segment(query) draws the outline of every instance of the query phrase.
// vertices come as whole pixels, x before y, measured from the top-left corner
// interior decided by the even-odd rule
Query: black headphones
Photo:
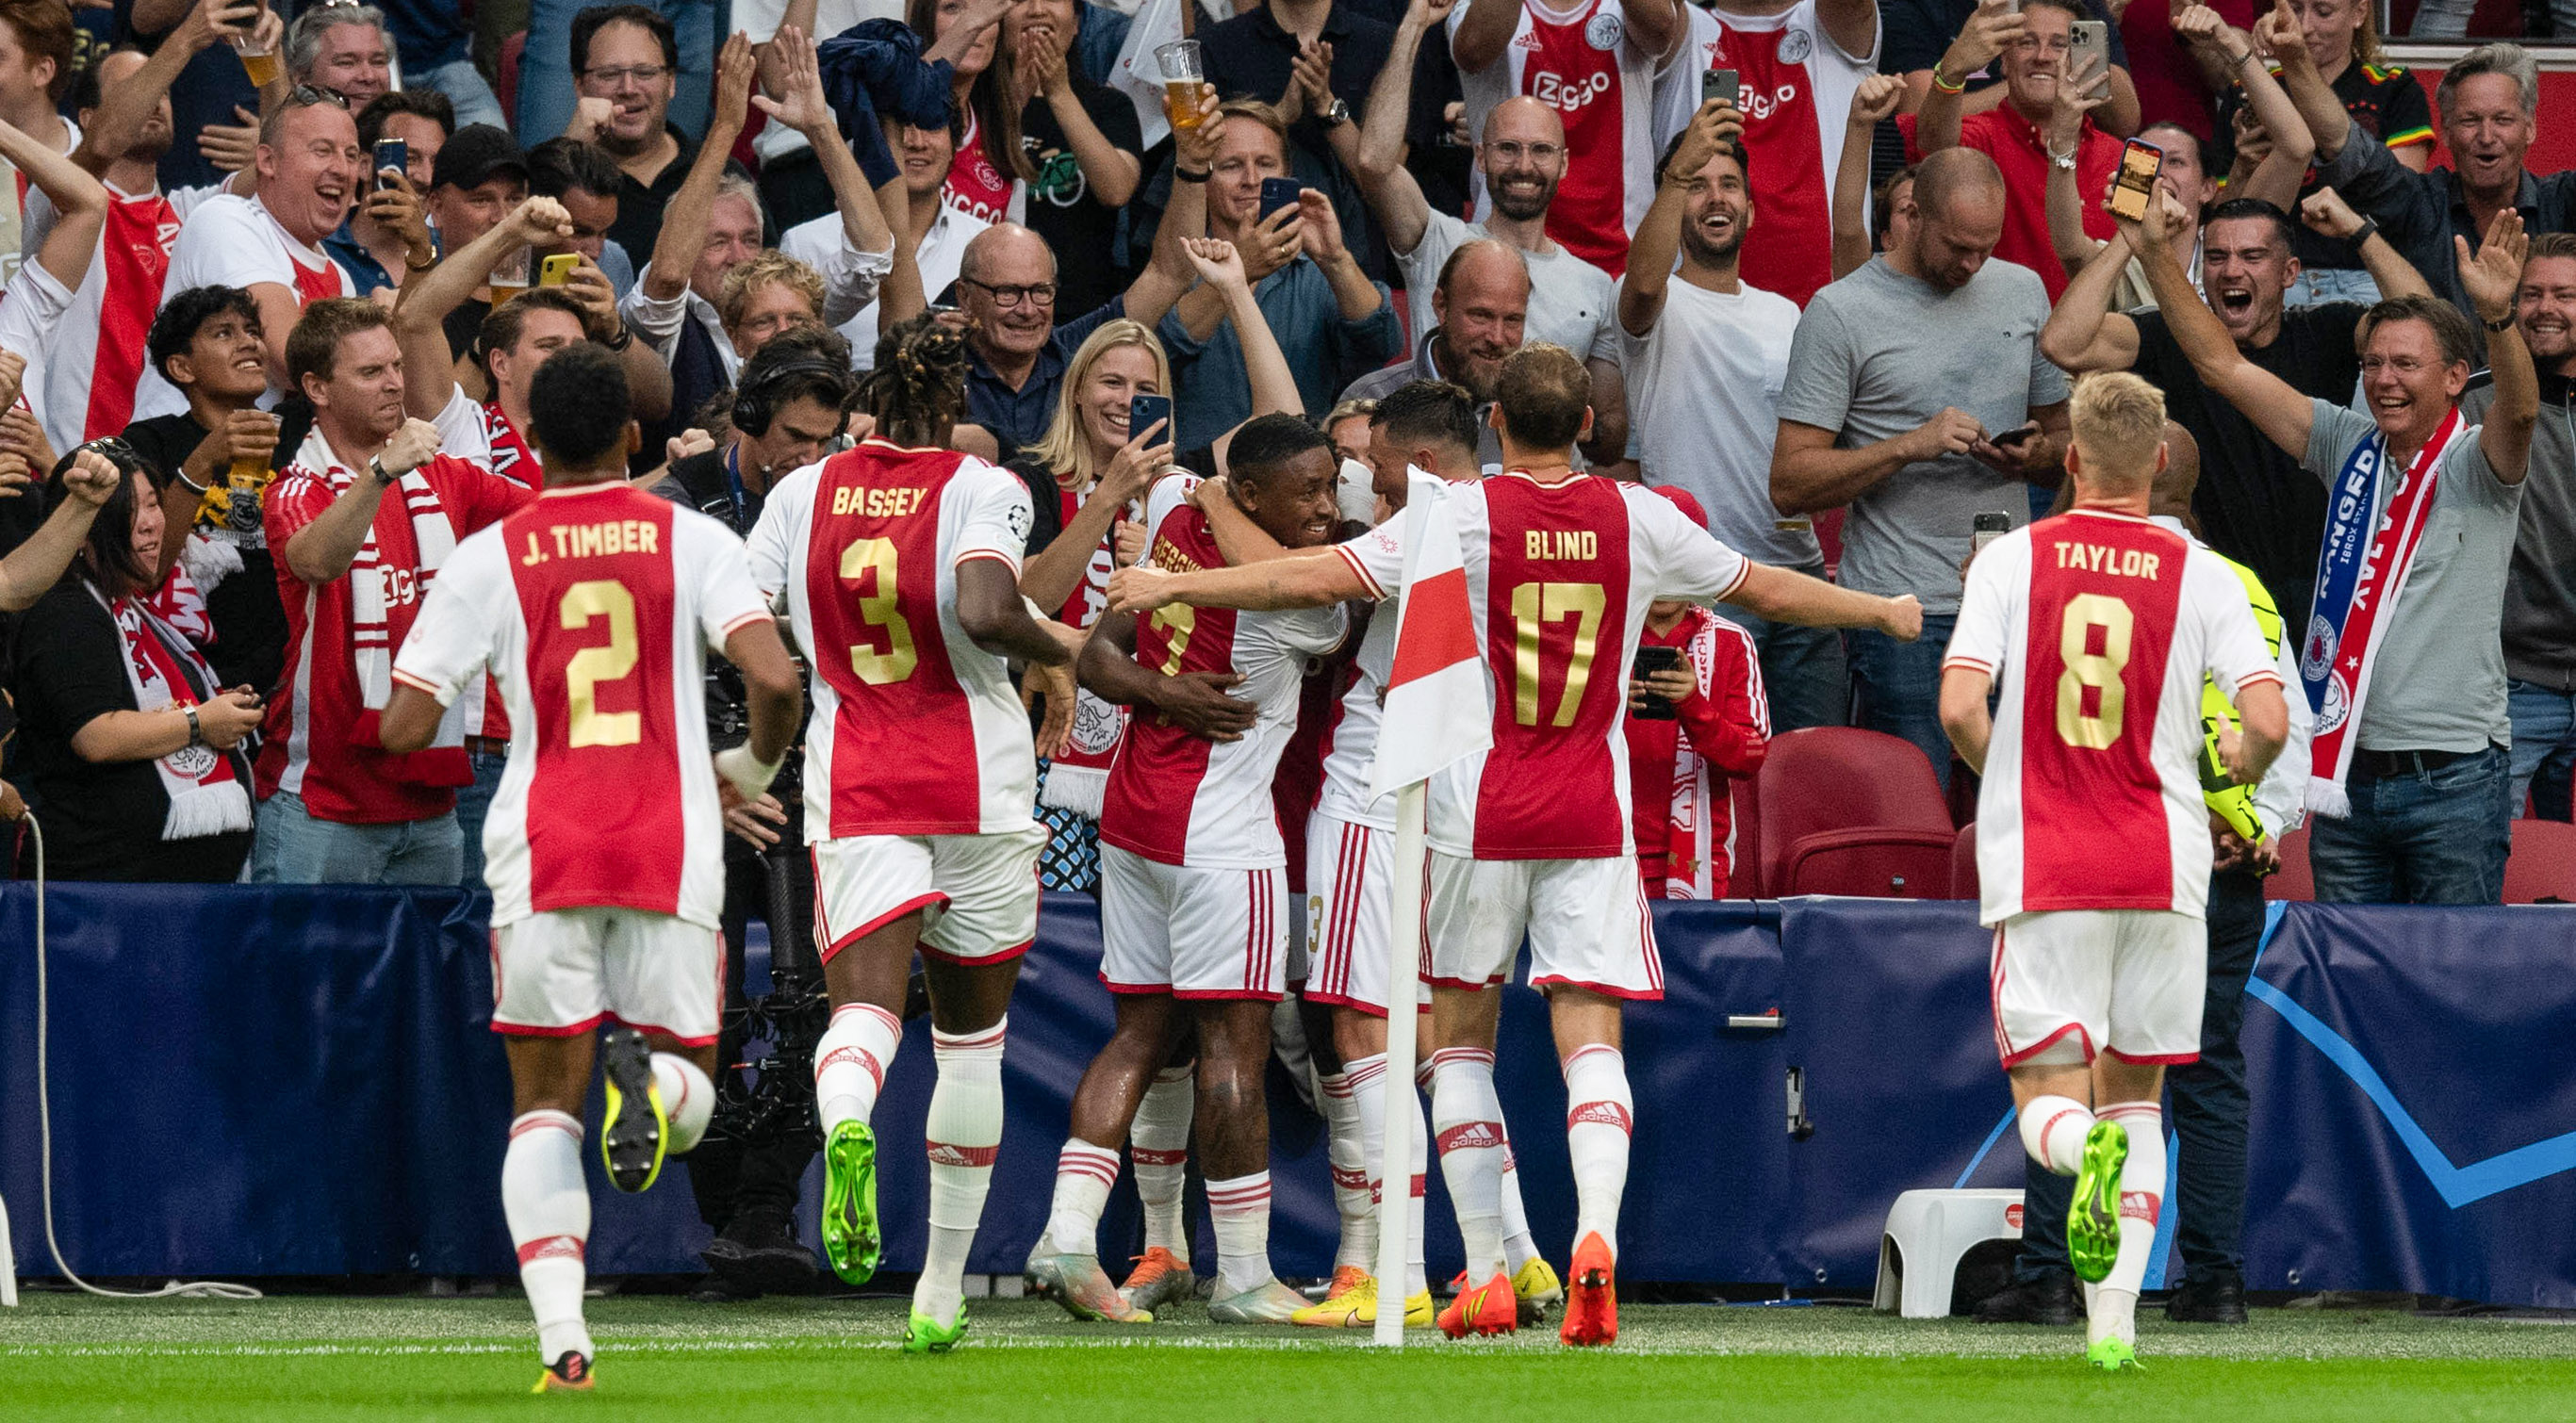
[[[731,422],[737,431],[755,438],[766,435],[775,416],[776,391],[791,378],[807,375],[837,379],[845,384],[851,379],[851,372],[815,355],[800,355],[764,368],[754,369],[755,362],[746,366],[731,407]]]

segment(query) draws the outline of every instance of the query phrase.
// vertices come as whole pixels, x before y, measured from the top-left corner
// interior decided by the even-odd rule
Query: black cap
[[[459,129],[441,146],[434,160],[431,186],[471,189],[501,174],[515,175],[523,185],[530,174],[524,153],[516,139],[507,130],[490,124],[475,124]]]

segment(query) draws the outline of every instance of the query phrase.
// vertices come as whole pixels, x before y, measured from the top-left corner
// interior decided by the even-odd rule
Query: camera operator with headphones
[[[800,1180],[819,1143],[813,1127],[812,1051],[829,1018],[812,937],[814,888],[802,830],[802,729],[775,784],[757,803],[726,813],[727,896],[723,913],[727,942],[739,945],[747,922],[756,915],[770,927],[772,991],[756,1001],[744,994],[742,955],[730,955],[720,1063],[740,1063],[751,1038],[770,1043],[755,1090],[730,1066],[718,1075],[718,1107],[708,1135],[691,1159],[691,1179],[702,1216],[718,1234],[702,1256],[715,1274],[692,1298],[716,1303],[801,1288],[817,1274],[811,1249],[797,1240],[794,1223]],[[819,327],[799,326],[776,335],[745,364],[728,406],[730,427],[714,449],[675,461],[652,492],[713,517],[744,536],[753,528],[776,481],[838,449],[857,387],[845,338]],[[707,668],[711,742],[718,747],[738,743],[747,732],[743,687],[733,668],[716,659]]]

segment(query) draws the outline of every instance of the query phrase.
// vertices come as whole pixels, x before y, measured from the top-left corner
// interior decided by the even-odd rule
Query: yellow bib
[[[2205,803],[2228,822],[2232,829],[2249,843],[2260,843],[2266,836],[2255,810],[2255,786],[2233,784],[2217,753],[2220,728],[2237,729],[2241,723],[2231,702],[2212,681],[2205,678],[2202,703],[2203,744],[2200,771]],[[2246,566],[2221,556],[2220,561],[2239,578],[2249,598],[2256,621],[2269,649],[2277,656],[2284,634],[2283,620],[2274,601],[2258,577]]]

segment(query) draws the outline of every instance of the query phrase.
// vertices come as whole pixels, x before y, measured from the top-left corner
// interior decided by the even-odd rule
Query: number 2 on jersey
[[[918,659],[910,622],[898,609],[897,546],[887,538],[861,538],[844,549],[838,574],[842,580],[856,586],[871,569],[874,573],[874,591],[860,594],[858,601],[861,620],[886,632],[887,646],[883,652],[864,645],[853,645],[849,652],[855,676],[868,685],[884,685],[904,681],[912,675]]]
[[[603,616],[608,622],[609,642],[580,649],[569,659],[565,672],[569,704],[567,745],[572,748],[635,745],[641,738],[641,711],[603,713],[597,710],[597,689],[601,683],[621,681],[633,673],[639,656],[634,598],[625,586],[613,580],[602,579],[578,582],[566,590],[559,602],[558,619],[561,629],[577,632]]]
[[[1606,604],[1605,589],[1598,583],[1527,582],[1513,588],[1511,604],[1516,633],[1515,720],[1522,726],[1537,726],[1541,696],[1543,625],[1571,617],[1577,620],[1563,688],[1550,725],[1560,728],[1572,726],[1588,683]]]
[[[2060,737],[2070,746],[2104,750],[2118,743],[2125,721],[2125,688],[2122,678],[2130,657],[2134,630],[2134,615],[2127,602],[2108,594],[2084,593],[2070,599],[2061,618],[2060,651],[2064,669],[2057,684],[2056,723]],[[2096,694],[2088,710],[2086,691]]]

